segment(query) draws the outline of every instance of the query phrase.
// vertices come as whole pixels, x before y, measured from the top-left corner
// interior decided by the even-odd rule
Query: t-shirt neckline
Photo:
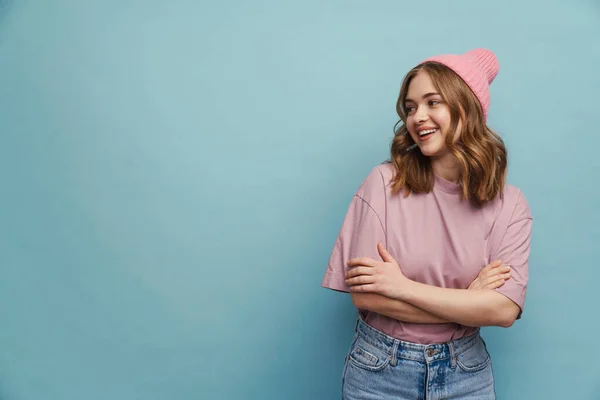
[[[434,187],[435,188],[439,189],[444,192],[452,194],[460,194],[461,192],[461,187],[460,185],[450,181],[446,180],[438,175],[434,173],[435,180]]]

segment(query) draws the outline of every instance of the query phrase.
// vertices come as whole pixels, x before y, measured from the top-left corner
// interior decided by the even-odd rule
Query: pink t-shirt
[[[390,184],[393,174],[393,164],[383,164],[374,168],[361,185],[353,198],[331,254],[322,285],[331,289],[348,292],[348,288],[344,281],[348,268],[345,262],[354,257],[368,257],[381,260],[377,250],[377,243],[381,242],[398,262],[405,276],[419,282],[440,287],[466,289],[477,276],[481,269],[492,260],[501,259],[504,264],[511,266],[511,278],[497,291],[516,303],[523,310],[528,279],[528,263],[532,218],[527,201],[519,189],[510,185],[505,185],[504,196],[479,207],[461,199],[459,186],[436,175],[434,189],[428,194],[392,195]],[[361,315],[368,324],[394,338],[422,344],[440,343],[474,333],[477,329],[453,323],[439,324],[418,324],[399,321],[370,311],[360,310]]]

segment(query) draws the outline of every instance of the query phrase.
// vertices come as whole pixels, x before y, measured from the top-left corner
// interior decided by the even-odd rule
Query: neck
[[[452,154],[448,154],[444,156],[439,158],[432,158],[431,163],[434,173],[444,179],[451,182],[458,183],[460,176],[460,168],[458,162]]]

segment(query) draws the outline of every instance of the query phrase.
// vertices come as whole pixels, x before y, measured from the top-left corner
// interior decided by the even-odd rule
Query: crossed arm
[[[380,243],[377,248],[384,262],[363,258],[349,260],[348,265],[352,267],[346,276],[346,284],[350,287],[352,300],[357,308],[372,311],[402,321],[418,323],[438,323],[455,322],[463,325],[476,327],[485,326],[495,326],[510,327],[520,312],[519,306],[503,295],[492,289],[502,285],[507,277],[498,263],[492,263],[482,270],[477,279],[466,289],[451,289],[441,288],[412,281],[403,275],[398,264]]]

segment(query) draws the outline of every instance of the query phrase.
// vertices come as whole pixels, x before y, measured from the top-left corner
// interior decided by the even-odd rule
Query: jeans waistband
[[[438,344],[421,344],[403,341],[387,335],[372,327],[359,318],[356,327],[357,334],[365,341],[374,346],[391,354],[396,353],[396,357],[423,362],[429,362],[449,358],[453,361],[457,355],[459,355],[474,346],[481,338],[479,332],[472,335]]]

